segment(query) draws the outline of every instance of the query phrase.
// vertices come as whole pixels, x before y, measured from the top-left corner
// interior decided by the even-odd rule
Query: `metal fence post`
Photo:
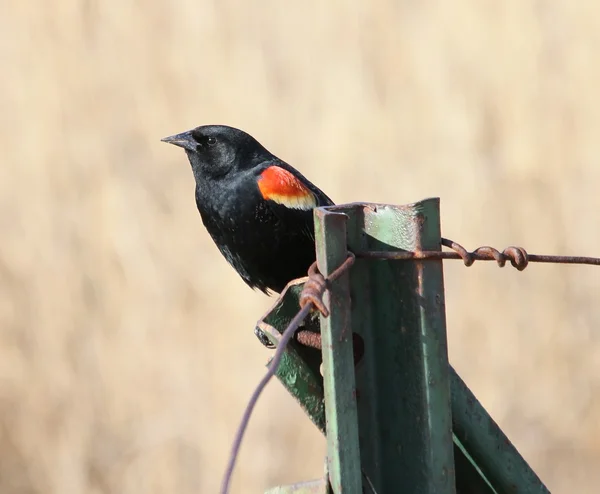
[[[441,261],[389,261],[358,259],[350,272],[352,329],[363,339],[365,351],[363,360],[356,368],[356,388],[362,469],[379,494],[402,492],[409,494],[454,494],[455,487],[452,430],[442,267]],[[405,206],[359,204],[328,208],[317,212],[316,217],[326,221],[329,214],[343,213],[348,216],[347,248],[355,253],[372,250],[441,250],[439,202],[436,198]]]
[[[360,252],[440,250],[439,199],[431,199],[404,206],[359,203],[323,208],[315,212],[316,236],[320,271],[327,275],[344,261],[347,248],[358,256],[348,274],[333,283],[329,294],[330,319],[321,321],[324,380],[319,370],[321,352],[291,340],[277,374],[279,380],[297,400],[319,429],[328,434],[328,461],[326,478],[272,489],[268,494],[326,494],[330,479],[336,492],[355,493],[363,472],[363,493],[450,494],[543,494],[548,490],[448,363],[444,307],[442,261],[407,261],[360,259]],[[259,322],[256,329],[277,345],[281,334],[298,310],[299,297],[305,278],[290,283],[271,309]],[[361,338],[365,355],[355,367],[351,359],[351,339],[348,333],[348,307],[352,332]],[[309,331],[319,331],[318,318],[305,321]]]

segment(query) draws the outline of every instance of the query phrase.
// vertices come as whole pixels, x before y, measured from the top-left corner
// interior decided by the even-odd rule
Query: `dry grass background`
[[[134,1],[62,0],[54,2],[6,0],[0,4],[0,229],[0,493],[215,493],[238,420],[268,356],[252,335],[253,324],[272,301],[247,289],[218,253],[202,227],[193,200],[193,180],[184,154],[158,139],[202,123],[226,123],[243,128],[308,175],[340,203],[361,200],[404,203],[434,195],[442,197],[443,233],[469,246],[521,244],[531,252],[600,255],[600,62],[600,3],[593,0],[482,0],[246,2],[231,0]],[[451,361],[554,493],[593,493],[600,480],[600,277],[596,268],[533,265],[523,273],[482,263],[468,269],[448,262],[446,276]],[[325,442],[276,382],[261,400],[251,424],[235,476],[234,492],[254,493],[281,483],[320,476]]]

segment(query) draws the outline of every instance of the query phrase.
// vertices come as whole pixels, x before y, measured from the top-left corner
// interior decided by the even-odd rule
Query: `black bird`
[[[313,211],[314,207],[334,205],[330,198],[295,169],[271,153],[250,135],[236,128],[218,125],[206,125],[161,140],[185,149],[196,181],[195,198],[203,223],[222,254],[247,284],[266,293],[281,292],[289,281],[306,275],[308,269],[315,259]]]

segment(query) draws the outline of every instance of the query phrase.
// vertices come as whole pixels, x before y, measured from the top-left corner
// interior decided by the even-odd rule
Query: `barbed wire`
[[[454,251],[360,251],[353,254],[349,252],[347,259],[326,279],[318,270],[316,262],[311,265],[308,272],[308,279],[305,283],[299,299],[300,309],[283,332],[266,373],[252,394],[247,405],[235,435],[228,463],[222,480],[221,494],[228,494],[231,480],[243,438],[252,413],[262,392],[270,380],[276,374],[287,345],[311,310],[317,310],[325,317],[329,317],[329,310],[324,304],[322,296],[330,283],[336,280],[354,264],[355,258],[391,260],[462,260],[467,268],[477,261],[496,261],[499,267],[504,267],[507,261],[519,271],[524,270],[530,262],[567,264],[600,265],[600,258],[577,256],[565,256],[528,254],[524,248],[512,246],[508,247],[501,252],[491,246],[482,246],[469,253],[461,244],[442,237],[441,245]],[[321,344],[320,334],[304,330],[295,335],[297,342],[320,350]],[[373,492],[374,487],[368,479]]]
[[[454,259],[463,260],[465,266],[469,267],[476,261],[496,261],[501,268],[510,260],[511,265],[520,271],[526,268],[529,262],[565,264],[600,265],[600,258],[577,256],[565,256],[528,254],[524,248],[513,246],[508,247],[501,252],[491,246],[482,246],[471,252],[467,251],[463,246],[454,241],[442,238],[442,245],[451,249],[455,252],[441,251],[368,251],[356,253],[357,258],[397,260],[437,260]]]

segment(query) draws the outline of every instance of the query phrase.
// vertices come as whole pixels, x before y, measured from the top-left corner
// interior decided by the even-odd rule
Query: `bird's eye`
[[[209,146],[215,145],[217,141],[216,138],[211,136],[212,137],[208,137],[206,141]]]

